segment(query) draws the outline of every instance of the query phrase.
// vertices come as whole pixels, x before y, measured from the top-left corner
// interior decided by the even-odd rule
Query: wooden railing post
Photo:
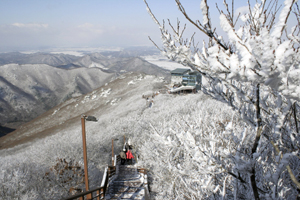
[[[101,199],[104,199],[104,195],[105,191],[104,193],[104,188],[101,188],[100,193],[101,191],[101,196],[100,194]]]
[[[97,190],[97,200],[100,200],[100,192],[101,191]]]

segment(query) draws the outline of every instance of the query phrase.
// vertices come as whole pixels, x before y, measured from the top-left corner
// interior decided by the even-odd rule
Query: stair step
[[[118,166],[115,179],[109,184],[107,191],[107,199],[137,199],[135,200],[143,199],[145,195],[145,192],[143,180],[136,167],[137,166],[131,165],[121,165],[119,166]]]

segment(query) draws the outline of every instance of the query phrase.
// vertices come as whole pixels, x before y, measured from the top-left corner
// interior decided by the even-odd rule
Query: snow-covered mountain
[[[0,164],[1,168],[0,179],[0,198],[5,199],[61,199],[70,195],[73,189],[84,189],[81,126],[81,114],[91,115],[98,118],[98,123],[86,121],[88,163],[90,188],[99,187],[104,169],[111,161],[111,142],[114,138],[114,153],[121,152],[124,134],[134,146],[134,154],[137,159],[137,165],[147,169],[151,199],[253,199],[249,177],[241,174],[236,174],[236,169],[249,170],[248,153],[251,149],[256,136],[256,129],[244,123],[237,113],[225,104],[212,99],[200,92],[196,94],[182,95],[172,95],[165,92],[165,81],[159,77],[136,73],[127,73],[87,94],[70,99],[48,111],[11,133],[1,138],[0,143]],[[259,182],[267,181],[271,184],[274,177],[282,181],[283,186],[276,186],[278,190],[278,198],[273,198],[269,195],[262,196],[262,199],[292,199],[299,194],[297,189],[291,182],[286,171],[281,172],[280,178],[275,168],[267,165],[269,172],[256,177]],[[293,169],[298,170],[298,162],[292,160]],[[241,188],[237,188],[236,184],[243,184]]]
[[[0,116],[2,125],[9,127],[14,128],[23,123],[29,121],[58,104],[72,97],[81,95],[89,92],[99,87],[114,77],[114,73],[107,73],[98,68],[80,68],[69,70],[65,70],[42,64],[38,65],[33,65],[27,64],[25,65],[11,64],[0,66],[0,105],[1,111]]]
[[[114,57],[102,55],[101,53],[92,53],[81,57],[63,54],[35,53],[31,54],[11,53],[0,54],[0,63],[6,63],[0,67],[0,125],[11,128],[16,128],[20,125],[33,119],[54,106],[59,104],[73,96],[76,96],[87,93],[101,86],[108,81],[124,73],[135,71],[155,75],[169,77],[169,72],[153,64],[151,64],[139,57]]]
[[[23,125],[20,128],[4,137],[1,138],[0,143],[0,148],[6,148],[19,143],[35,138],[46,136],[53,133],[53,129],[67,128],[67,124],[77,123],[78,119],[83,113],[87,114],[92,113],[96,110],[100,112],[102,117],[106,116],[110,116],[110,118],[114,118],[114,112],[117,112],[117,116],[121,115],[125,117],[128,113],[128,106],[136,103],[140,103],[143,94],[150,94],[160,90],[167,91],[164,87],[165,83],[162,78],[152,76],[133,73],[122,75],[110,82],[88,94],[70,99],[46,112],[42,115]],[[143,109],[147,103],[143,98]],[[97,78],[96,71],[92,70]]]
[[[152,46],[148,47],[140,46],[136,46],[134,47],[130,47],[126,48],[121,51],[108,51],[101,53],[104,55],[112,57],[139,57],[153,55],[158,55],[161,53],[155,48],[157,47]]]
[[[11,64],[11,63],[22,64],[46,64],[52,66],[58,66],[67,64],[75,61],[79,58],[76,56],[70,55],[59,53],[61,54],[53,54],[45,53],[41,52],[35,53],[26,54],[18,52],[11,52],[9,53],[1,53],[0,56],[0,65]]]
[[[148,62],[142,58],[140,57],[119,57],[105,56],[101,53],[91,53],[93,54],[86,55],[79,59],[75,62],[72,63],[75,65],[85,67],[96,67],[100,68],[104,71],[111,73],[116,73],[121,74],[119,73],[136,72],[140,72],[153,75],[162,76],[166,77],[169,76],[169,72],[166,70]]]
[[[68,190],[72,187],[85,188],[83,183],[77,184],[73,181],[60,184],[62,180],[49,168],[60,164],[59,159],[64,159],[69,163],[77,163],[83,168],[82,152],[81,127],[80,118],[81,114],[92,115],[98,118],[98,123],[86,122],[90,183],[91,188],[99,186],[104,167],[110,162],[111,154],[111,138],[115,141],[115,152],[120,152],[124,135],[131,140],[135,147],[135,151],[138,156],[138,165],[145,167],[149,170],[149,177],[152,199],[173,199],[174,189],[181,193],[188,192],[189,188],[183,184],[191,185],[191,181],[195,183],[195,179],[201,182],[207,181],[203,175],[199,174],[198,168],[194,166],[193,161],[189,157],[197,159],[201,158],[200,152],[195,149],[201,138],[196,136],[202,132],[208,134],[212,131],[216,134],[220,134],[231,120],[238,130],[244,128],[243,124],[233,115],[233,111],[223,104],[207,98],[202,93],[179,96],[164,93],[166,81],[158,77],[134,73],[121,75],[115,80],[85,95],[72,98],[48,111],[39,117],[21,127],[17,130],[1,138],[0,142],[1,170],[0,179],[4,187],[0,192],[0,196],[7,199],[21,198],[26,199],[59,199],[69,195]],[[149,97],[154,102],[150,105],[143,95]],[[184,171],[183,167],[188,167],[189,172]],[[182,177],[186,178],[183,182]]]

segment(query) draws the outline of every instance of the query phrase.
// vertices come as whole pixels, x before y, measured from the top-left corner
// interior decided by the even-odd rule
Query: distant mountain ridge
[[[77,56],[68,54],[60,53],[43,52],[29,53],[12,52],[6,53],[0,53],[0,65],[11,64],[13,63],[22,65],[23,64],[45,64],[56,67],[67,68],[67,66],[73,65],[73,68],[81,66],[82,67],[88,67],[84,63],[84,59],[89,59],[95,62],[97,62],[113,58],[117,59],[124,58],[130,58],[143,56],[148,55],[152,55],[159,54],[159,51],[152,47],[130,47],[120,51],[108,51],[88,53],[84,53],[84,56]],[[76,65],[76,64],[80,63],[82,64]]]
[[[40,115],[46,111],[72,97],[88,93],[121,75],[128,72],[136,72],[165,77],[169,77],[169,71],[168,71],[148,62],[140,57],[117,57],[110,55],[104,55],[101,53],[93,53],[85,55],[81,57],[63,54],[39,53],[30,54],[14,53],[8,53],[0,54],[0,61],[1,65],[0,70],[0,125],[9,128],[14,129]]]
[[[56,66],[65,65],[73,62],[77,60],[79,57],[71,55],[63,54],[53,54],[38,52],[40,53],[25,54],[18,52],[12,52],[10,53],[1,53],[0,56],[0,65],[10,64],[14,63],[19,64],[46,64],[52,66]]]
[[[87,55],[85,56],[73,63],[75,65],[85,67],[97,67],[109,73],[116,73],[137,72],[142,72],[142,73],[154,75],[166,77],[169,76],[169,71],[168,71],[148,62],[145,60],[139,57],[113,57],[103,56],[102,54],[98,53],[92,53],[94,54]]]
[[[135,46],[137,47],[132,47],[126,48],[122,51],[110,51],[102,52],[102,54],[106,56],[117,57],[135,57],[144,56],[160,54],[160,53],[156,48],[151,46],[152,47],[143,47]]]
[[[106,73],[97,68],[79,68],[71,70],[66,70],[57,68],[47,65],[28,65],[9,64],[0,67],[0,111],[1,125],[14,128],[23,123],[29,121],[58,104],[72,97],[81,95],[89,92],[95,89],[109,81],[116,75],[112,73]]]

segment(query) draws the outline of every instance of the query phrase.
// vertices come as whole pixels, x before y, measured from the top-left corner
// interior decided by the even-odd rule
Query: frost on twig
[[[234,0],[231,5],[226,0],[224,1],[225,11],[219,10],[221,27],[227,36],[227,43],[220,37],[212,27],[207,0],[202,0],[200,6],[203,18],[202,23],[198,20],[192,20],[179,0],[175,0],[180,11],[187,20],[209,39],[208,45],[204,41],[201,49],[196,49],[189,43],[184,43],[183,35],[169,22],[169,26],[174,35],[170,35],[166,26],[159,26],[162,34],[162,53],[170,59],[189,67],[200,72],[206,81],[202,91],[212,97],[231,106],[247,124],[256,130],[256,140],[253,134],[252,145],[243,146],[243,156],[234,159],[227,163],[219,157],[202,150],[205,154],[237,180],[236,186],[231,186],[239,190],[241,185],[246,185],[243,181],[252,176],[248,183],[251,183],[252,193],[256,199],[262,198],[277,197],[278,191],[286,187],[295,192],[298,184],[292,184],[288,180],[294,179],[291,173],[289,177],[276,162],[274,155],[274,148],[269,141],[274,141],[283,152],[293,152],[300,148],[298,141],[300,138],[297,128],[298,123],[291,120],[291,111],[293,103],[300,101],[300,70],[299,66],[300,60],[299,31],[299,9],[295,0],[285,0],[283,8],[278,4],[278,0],[268,0],[256,1],[255,5],[248,4],[249,8],[247,13],[239,15],[234,20]],[[290,30],[286,25],[292,12],[294,12],[298,23]],[[268,189],[259,187],[259,185],[268,185]],[[195,42],[197,38],[193,36],[189,40]],[[235,27],[237,23],[241,23],[240,28]],[[276,177],[271,177],[273,172],[277,173]],[[282,182],[287,186],[279,187]],[[212,146],[213,150],[221,147]],[[288,37],[284,38],[283,33]],[[238,139],[236,144],[240,143]]]

